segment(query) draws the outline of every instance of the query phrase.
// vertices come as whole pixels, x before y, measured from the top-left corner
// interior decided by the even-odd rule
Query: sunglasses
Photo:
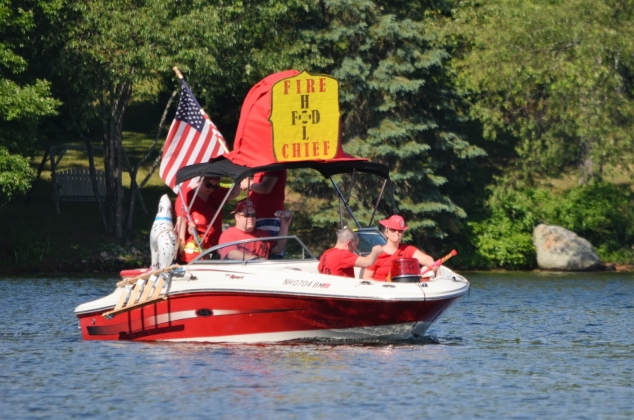
[[[214,190],[218,188],[219,186],[220,185],[209,183],[211,182],[205,182],[204,185],[207,188]]]
[[[404,231],[390,228],[386,228],[387,231],[392,232],[396,232],[402,234],[404,233]]]
[[[247,218],[256,218],[256,213],[252,212],[254,213],[238,213],[241,215]]]

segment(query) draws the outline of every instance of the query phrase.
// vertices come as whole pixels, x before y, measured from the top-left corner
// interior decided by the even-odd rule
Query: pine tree
[[[406,220],[409,227],[408,233],[421,245],[426,237],[444,237],[465,213],[446,192],[448,180],[458,183],[466,161],[485,154],[483,150],[470,144],[459,130],[461,121],[458,112],[463,100],[453,87],[446,66],[449,54],[446,48],[438,42],[437,29],[449,12],[441,6],[402,1],[345,0],[337,2],[323,2],[321,20],[312,28],[304,32],[314,50],[319,52],[325,63],[318,69],[337,78],[340,83],[340,99],[343,117],[342,134],[345,149],[348,153],[386,164],[390,168],[398,211]],[[355,187],[364,209],[355,207],[361,219],[367,223],[380,187],[357,177]],[[321,225],[337,220],[337,203],[333,203],[313,216],[313,220]],[[392,213],[389,192],[378,216],[382,218]],[[312,183],[311,191],[317,192],[324,183]],[[343,178],[344,192],[349,186],[350,176]],[[301,177],[300,182],[306,182],[308,177]]]

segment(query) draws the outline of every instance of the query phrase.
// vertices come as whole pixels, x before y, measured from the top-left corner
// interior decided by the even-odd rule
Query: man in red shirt
[[[320,259],[318,267],[319,273],[354,278],[354,267],[366,268],[371,266],[375,263],[377,256],[383,252],[381,244],[373,247],[371,252],[366,256],[360,256],[354,253],[359,242],[358,234],[347,228],[344,228],[337,233],[337,242],[334,248],[329,249],[323,253]]]
[[[285,190],[287,175],[287,170],[281,170],[279,171],[256,173],[252,179],[244,179],[241,183],[241,190],[251,190],[248,197],[258,212],[258,217],[256,221],[256,228],[269,231],[270,236],[277,236],[280,229],[281,220],[274,214],[278,211],[285,210]]]
[[[219,244],[221,244],[248,239],[256,239],[271,236],[268,232],[255,228],[255,220],[257,215],[254,207],[246,198],[237,203],[236,209],[231,213],[235,215],[236,225],[225,230],[220,237]],[[220,249],[220,255],[222,259],[241,260],[250,260],[258,258],[267,259],[270,253],[279,254],[285,249],[287,239],[280,239],[276,241],[254,241],[228,246]],[[292,216],[291,217],[282,219],[279,234],[279,236],[287,236]]]

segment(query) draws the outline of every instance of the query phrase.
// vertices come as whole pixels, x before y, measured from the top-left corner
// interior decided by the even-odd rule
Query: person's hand
[[[384,252],[383,250],[383,246],[381,245],[376,245],[372,248],[371,253],[376,253],[378,255],[382,254]]]
[[[279,218],[281,227],[282,226],[286,226],[286,227],[290,226],[290,225],[292,218],[292,214],[293,213],[289,212],[289,217],[287,217]]]
[[[247,190],[249,186],[252,183],[248,182],[250,181],[250,178],[246,178],[241,181],[240,186],[241,190]]]

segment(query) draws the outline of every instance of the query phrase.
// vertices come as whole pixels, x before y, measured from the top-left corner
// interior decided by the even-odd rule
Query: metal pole
[[[194,224],[190,214],[191,206],[196,197],[198,190],[197,188],[196,191],[192,200],[192,204],[191,202],[188,207],[185,208],[185,211],[188,223],[190,223]],[[201,249],[201,245],[202,241],[199,239],[195,226],[194,229],[193,236],[197,244],[198,248],[202,251]],[[186,201],[181,187],[179,185],[179,194],[181,198],[182,203],[186,203]],[[198,187],[199,189],[200,187],[200,183]],[[189,225],[188,227],[185,229],[188,229]]]
[[[332,177],[329,178],[341,200],[350,214],[359,229],[360,228],[362,227],[354,215],[341,191]]]
[[[382,186],[379,196],[374,207],[374,209],[369,223],[368,226],[371,226],[379,204],[381,199],[384,192],[385,187],[387,182],[387,179],[385,179]]]
[[[227,193],[224,197],[220,205],[216,211],[210,223],[209,224],[204,236],[202,237],[206,237],[210,230],[212,226],[225,204],[231,192],[235,185],[236,184],[232,184]]]

